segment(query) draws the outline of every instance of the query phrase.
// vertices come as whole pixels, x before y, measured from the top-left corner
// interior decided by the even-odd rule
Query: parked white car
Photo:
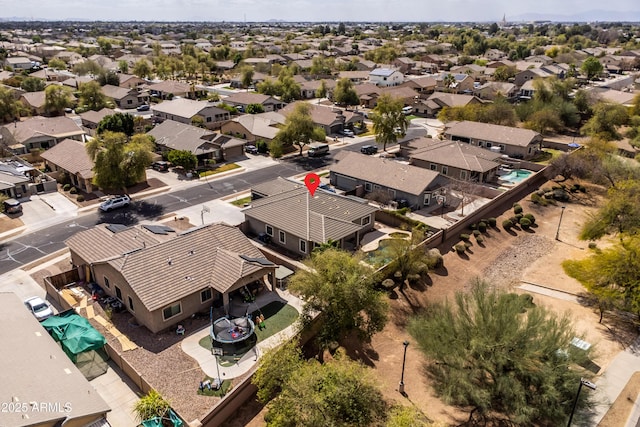
[[[120,196],[116,196],[112,198],[106,200],[100,204],[99,209],[105,212],[108,212],[114,209],[116,209],[129,206],[131,200],[128,195],[122,195]]]
[[[32,297],[24,301],[25,305],[39,321],[42,321],[53,315],[53,312],[48,302],[37,296]]]

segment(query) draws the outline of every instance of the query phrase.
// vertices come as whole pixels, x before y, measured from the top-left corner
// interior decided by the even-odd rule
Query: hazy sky
[[[186,20],[209,21],[263,21],[274,19],[291,21],[499,21],[505,13],[508,18],[533,13],[560,15],[571,15],[596,10],[604,10],[608,12],[634,12],[637,16],[640,9],[639,0],[621,0],[607,2],[590,0],[390,0],[0,0],[0,18],[14,17],[56,19],[62,20],[76,18],[96,20],[156,20],[171,21]]]

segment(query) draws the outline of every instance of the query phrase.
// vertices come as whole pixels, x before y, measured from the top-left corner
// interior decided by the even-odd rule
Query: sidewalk
[[[217,363],[217,357],[213,356],[210,351],[199,345],[199,340],[210,335],[210,325],[184,339],[181,344],[182,350],[197,361],[204,373],[211,378],[218,378],[218,369],[221,377],[225,379],[230,379],[238,377],[251,370],[256,364],[259,358],[268,350],[275,347],[294,336],[297,332],[297,322],[269,337],[256,345],[253,350],[248,352],[238,361],[232,366],[222,366]],[[266,293],[260,296],[256,302],[258,307],[263,307],[273,301],[283,300],[296,309],[301,314],[303,304],[301,300],[292,295],[287,291],[276,289],[275,291]]]

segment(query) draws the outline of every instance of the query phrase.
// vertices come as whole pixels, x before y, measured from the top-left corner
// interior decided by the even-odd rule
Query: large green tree
[[[373,130],[375,134],[376,142],[383,144],[383,150],[386,151],[387,145],[396,143],[398,135],[397,129],[400,128],[400,133],[404,135],[408,126],[408,122],[402,110],[404,105],[401,100],[394,98],[387,94],[378,97],[377,105],[369,116],[373,123]]]
[[[583,371],[579,364],[584,364],[589,353],[572,346],[570,342],[577,335],[568,317],[558,317],[541,307],[534,306],[529,295],[509,294],[492,289],[486,284],[477,282],[469,293],[456,293],[455,305],[447,303],[431,305],[424,313],[410,321],[409,331],[428,360],[427,371],[437,392],[446,402],[470,409],[472,415],[487,419],[507,419],[517,425],[564,425],[570,412]],[[580,402],[583,406],[588,393],[582,393]]]
[[[105,132],[105,131],[118,132],[124,133],[125,135],[129,136],[133,135],[134,131],[134,118],[131,114],[125,113],[114,113],[114,114],[105,116],[98,124],[97,129],[98,134]]]
[[[94,162],[94,184],[101,188],[111,190],[125,190],[129,186],[141,181],[144,177],[146,168],[151,164],[152,158],[153,143],[147,135],[142,134],[134,136],[129,142],[124,133],[117,133],[105,131],[86,144],[87,153]]]
[[[82,107],[94,111],[98,111],[107,106],[109,102],[107,98],[102,91],[100,84],[96,81],[91,81],[86,83],[81,84],[79,88],[79,102]]]
[[[152,74],[152,67],[150,63],[145,59],[139,59],[134,65],[133,70],[133,74],[141,78],[150,78]]]
[[[182,167],[185,171],[189,171],[195,169],[197,162],[197,158],[194,154],[187,150],[171,150],[167,155],[167,160],[173,165]]]
[[[300,102],[295,105],[293,110],[286,117],[284,126],[278,132],[275,139],[283,144],[283,146],[297,146],[299,149],[299,154],[302,155],[303,148],[312,141],[323,141],[327,138],[323,129],[314,124],[311,114],[311,105],[305,102]]]
[[[314,359],[303,361],[290,350],[288,355],[282,359],[273,357],[284,352],[277,352],[271,357],[262,359],[258,372],[262,373],[273,370],[281,375],[278,381],[278,386],[281,390],[280,394],[267,405],[268,411],[264,418],[268,427],[309,427],[324,426],[347,427],[368,427],[382,424],[386,417],[387,406],[373,377],[372,369],[350,360],[339,350],[332,360],[325,363],[320,363]],[[259,394],[263,392],[263,382],[258,380]],[[269,388],[273,383],[269,382],[265,384]],[[259,374],[257,378],[265,378]]]
[[[581,66],[581,70],[586,76],[590,80],[600,75],[603,70],[603,66],[597,58],[590,56],[584,60]]]
[[[56,115],[62,114],[65,108],[69,108],[73,105],[72,92],[70,88],[60,85],[51,85],[45,88],[45,109],[49,114]]]
[[[354,88],[353,83],[350,79],[346,78],[339,79],[333,92],[333,101],[341,105],[359,105],[359,98]]]
[[[32,92],[43,91],[46,86],[45,80],[35,77],[26,77],[21,83],[21,88],[28,92]]]
[[[580,238],[586,240],[595,240],[600,238],[607,234],[618,233],[637,234],[640,230],[640,183],[637,178],[623,181],[617,182],[615,187],[609,188],[606,199],[600,208],[588,218],[581,230]]]
[[[627,108],[620,104],[616,104],[604,102],[599,102],[592,107],[593,115],[582,128],[581,132],[586,135],[600,138],[606,141],[617,140],[622,139],[617,130],[617,127],[627,124],[629,117]]]
[[[8,122],[13,120],[19,117],[20,109],[20,103],[15,98],[11,90],[7,88],[0,86],[0,122]]]
[[[321,348],[327,348],[331,343],[338,342],[352,332],[356,332],[361,339],[368,340],[377,332],[381,331],[386,323],[388,307],[384,294],[374,289],[374,280],[371,269],[361,264],[359,258],[345,251],[330,248],[324,251],[313,253],[306,263],[309,269],[299,269],[290,281],[290,289],[301,294],[305,302],[301,319],[304,326],[309,325],[317,312],[323,317],[317,338]]]

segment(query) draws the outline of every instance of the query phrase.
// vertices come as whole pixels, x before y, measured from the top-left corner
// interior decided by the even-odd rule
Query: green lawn
[[[216,390],[210,390],[205,388],[204,390],[198,390],[198,395],[213,396],[222,397],[231,389],[232,385],[230,380],[223,380],[220,389]],[[213,383],[213,378],[206,376],[204,377],[203,382],[207,380]]]
[[[544,164],[548,164],[555,159],[561,156],[563,152],[555,149],[545,148],[542,153],[530,160],[535,163]]]
[[[244,204],[251,202],[251,196],[250,196],[239,199],[235,200],[234,200],[230,203],[235,206],[242,207],[244,206]]]
[[[202,177],[212,175],[235,169],[240,168],[240,166],[234,163],[229,163],[220,166],[212,170],[204,171],[199,173],[199,176]]]
[[[255,331],[258,343],[263,340],[286,328],[295,322],[299,315],[298,311],[293,307],[285,303],[278,301],[273,301],[262,308],[251,313],[252,319],[261,313],[265,316],[265,329],[262,330],[256,325]],[[211,340],[209,334],[199,340],[199,345],[207,350],[211,350]]]

